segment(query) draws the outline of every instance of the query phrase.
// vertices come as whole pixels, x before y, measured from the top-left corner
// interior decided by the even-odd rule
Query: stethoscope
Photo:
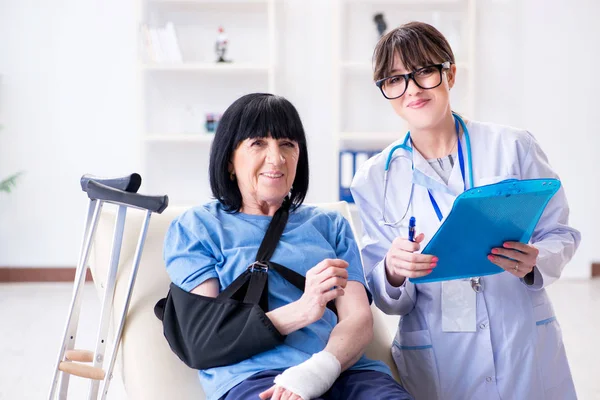
[[[406,208],[400,219],[394,222],[389,221],[386,217],[386,203],[388,178],[392,161],[401,158],[409,159],[411,163],[411,170],[414,170],[414,163],[412,158],[413,148],[409,146],[410,136],[410,130],[406,135],[402,143],[395,146],[389,151],[386,161],[384,171],[383,194],[382,221],[385,226],[390,226],[394,227],[399,225],[407,216],[413,197],[415,183],[412,180],[410,193]],[[471,152],[470,139],[468,129],[462,118],[457,114],[453,113],[455,124],[456,133],[459,138],[459,123],[463,130],[465,138],[469,176],[469,187],[473,187],[472,159]],[[464,158],[460,139],[457,143],[458,151],[458,155],[461,173],[463,179],[464,191],[466,188]],[[429,197],[435,212],[440,221],[444,218],[437,203],[431,191],[428,188]],[[404,155],[393,159],[393,154],[399,149],[405,150],[410,154],[410,158]]]
[[[411,170],[414,171],[413,150],[409,145],[410,137],[410,130],[406,135],[402,143],[395,146],[389,151],[386,161],[384,172],[383,195],[382,221],[385,226],[396,227],[405,219],[411,206],[412,202],[415,184],[412,179],[410,193],[406,208],[400,219],[394,222],[390,222],[386,217],[386,203],[388,176],[395,151],[399,149],[405,150],[410,154]],[[472,157],[469,134],[468,129],[462,118],[458,114],[453,113],[455,124],[455,128],[458,139],[457,143],[458,151],[458,155],[464,190],[467,189],[465,174],[464,157],[460,140],[460,134],[459,125],[463,130],[465,139],[469,177],[469,188],[474,187],[473,180]],[[430,189],[428,189],[429,198],[433,208],[440,222],[443,218],[441,211]],[[471,286],[476,292],[480,292],[482,288],[479,277],[471,278]],[[406,155],[400,157],[409,159]]]

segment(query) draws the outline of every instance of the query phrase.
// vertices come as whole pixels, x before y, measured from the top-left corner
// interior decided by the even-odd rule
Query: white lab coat
[[[458,161],[454,166],[448,184],[444,183],[418,151],[414,149],[414,173],[411,169],[410,152],[400,149],[395,152],[388,178],[386,213],[389,222],[396,222],[403,214],[410,195],[411,179],[416,182],[411,206],[403,223],[396,227],[384,226],[381,221],[383,198],[384,165],[390,150],[399,140],[364,164],[355,177],[350,190],[359,208],[364,231],[361,248],[367,282],[377,306],[386,313],[401,316],[392,352],[404,386],[417,400],[522,399],[566,400],[577,399],[562,339],[561,330],[548,297],[544,288],[559,278],[565,265],[572,257],[580,241],[580,232],[567,226],[569,210],[564,190],[560,189],[549,203],[534,232],[530,242],[540,250],[534,281],[531,286],[507,272],[480,278],[485,289],[476,298],[476,332],[443,333],[441,323],[441,282],[413,285],[408,279],[402,287],[394,288],[386,281],[383,260],[395,237],[407,237],[409,216],[416,216],[417,232],[426,234],[422,249],[441,225],[429,200],[427,186],[431,189],[444,217],[448,215],[454,200],[464,189]],[[466,124],[470,135],[474,185],[479,186],[507,179],[557,178],[543,152],[531,133],[504,126],[470,121]],[[467,184],[468,189],[468,165],[464,134],[460,143],[464,152]]]

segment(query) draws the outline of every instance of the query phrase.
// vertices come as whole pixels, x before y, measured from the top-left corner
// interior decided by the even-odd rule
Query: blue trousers
[[[378,371],[362,370],[348,370],[343,372],[328,391],[314,400],[413,400],[415,399],[390,376],[384,373]],[[259,400],[259,394],[273,386],[273,379],[283,371],[277,370],[266,370],[253,375],[230,390],[221,400]]]

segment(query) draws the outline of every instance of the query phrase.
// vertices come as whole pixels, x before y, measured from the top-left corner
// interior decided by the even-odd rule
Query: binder
[[[355,173],[359,170],[362,165],[370,158],[370,154],[365,151],[355,152]]]
[[[363,164],[370,158],[375,155],[380,153],[382,151],[365,151],[344,150],[340,151],[339,168],[339,199],[350,203],[354,203],[350,188],[353,179],[356,173]]]
[[[354,203],[350,188],[355,172],[354,165],[355,165],[354,158],[354,152],[350,151],[340,151],[339,179],[340,200],[349,202],[350,203]]]
[[[518,241],[522,243],[528,243],[539,220],[547,204],[560,188],[560,181],[556,179],[543,179],[517,180],[513,179],[494,184],[469,189],[457,197],[449,214],[422,253],[434,255],[439,258],[437,265],[428,276],[408,279],[416,284],[484,276],[505,271],[487,259],[493,247],[501,247],[505,241]]]

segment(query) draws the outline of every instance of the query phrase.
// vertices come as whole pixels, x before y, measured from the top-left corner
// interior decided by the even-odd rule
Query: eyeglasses
[[[432,89],[438,87],[442,82],[442,71],[450,68],[451,62],[448,61],[441,64],[436,64],[423,67],[416,70],[410,73],[401,75],[396,75],[381,79],[375,82],[376,86],[381,90],[381,92],[386,99],[395,99],[401,97],[405,92],[411,78],[420,89]]]

